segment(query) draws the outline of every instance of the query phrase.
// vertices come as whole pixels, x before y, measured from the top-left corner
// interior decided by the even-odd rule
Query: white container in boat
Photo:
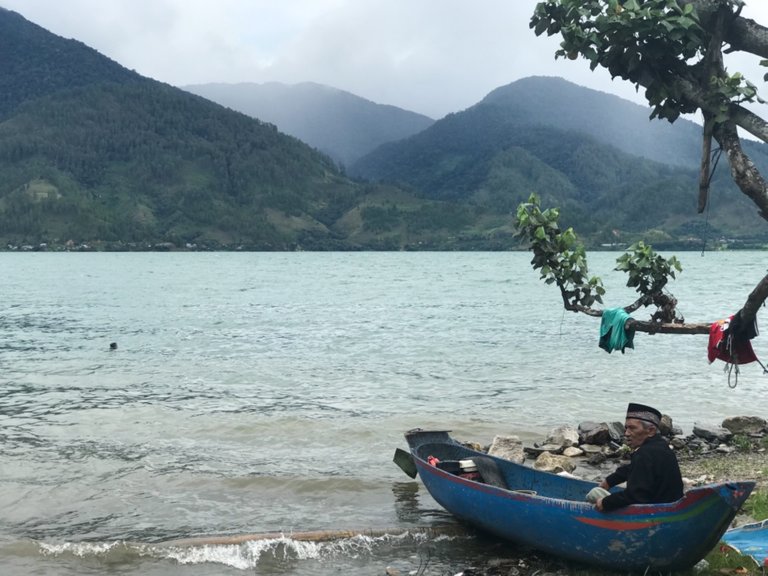
[[[475,472],[477,471],[477,467],[473,460],[469,459],[464,460],[460,460],[459,463],[462,473]]]

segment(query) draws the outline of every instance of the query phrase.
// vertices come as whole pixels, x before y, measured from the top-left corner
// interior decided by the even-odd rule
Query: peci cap
[[[661,424],[661,413],[656,409],[646,405],[633,403],[629,403],[627,410],[626,418],[630,418],[644,421],[652,424],[659,428]]]

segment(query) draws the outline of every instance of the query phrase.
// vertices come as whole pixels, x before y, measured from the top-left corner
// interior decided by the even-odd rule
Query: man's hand
[[[604,512],[603,507],[603,498],[601,498],[596,501],[595,506],[596,509],[601,512]]]

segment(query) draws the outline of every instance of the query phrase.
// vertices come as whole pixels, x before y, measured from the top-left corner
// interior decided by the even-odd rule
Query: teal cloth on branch
[[[626,348],[633,348],[634,329],[625,330],[625,322],[632,317],[621,307],[603,310],[600,332],[599,347],[610,353],[615,350],[620,350],[623,354]]]

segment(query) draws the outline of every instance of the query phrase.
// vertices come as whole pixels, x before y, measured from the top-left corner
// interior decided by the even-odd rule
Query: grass
[[[743,511],[757,521],[760,521],[768,518],[768,491],[762,490],[750,495],[743,508]]]
[[[757,564],[755,560],[748,556],[741,555],[726,545],[721,543],[706,556],[707,567],[696,573],[701,576],[746,575],[765,576],[765,569]],[[742,508],[742,512],[757,521],[768,519],[768,492],[765,488],[752,493]]]

